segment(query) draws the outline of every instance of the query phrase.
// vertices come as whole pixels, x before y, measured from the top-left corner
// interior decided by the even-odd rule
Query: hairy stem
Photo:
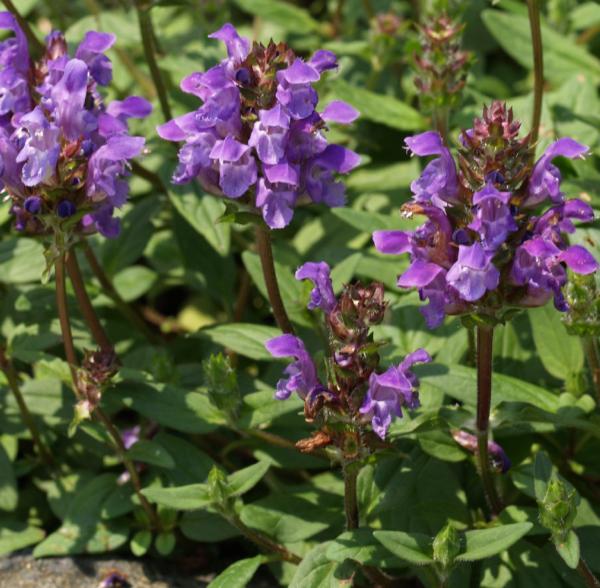
[[[581,556],[578,565],[577,570],[587,586],[590,588],[596,588],[600,587],[600,581],[593,573],[585,561]]]
[[[103,351],[112,350],[113,347],[104,329],[101,324],[89,297],[82,277],[75,250],[71,250],[67,255],[66,266],[81,312],[92,333],[93,337],[97,344]]]
[[[135,0],[135,4],[138,15],[140,30],[145,57],[149,67],[159,100],[164,120],[168,121],[172,119],[172,115],[168,99],[168,95],[166,87],[156,59],[156,51],[155,34],[150,13],[150,4],[144,0]]]
[[[283,332],[293,334],[294,330],[283,304],[276,275],[274,263],[271,239],[269,229],[261,223],[256,225],[256,242],[266,286],[269,300],[271,304],[276,322]]]
[[[597,342],[595,336],[586,336],[584,339],[584,345],[592,377],[592,379],[595,389],[598,403],[600,404],[600,357],[598,351]]]
[[[542,109],[542,103],[544,87],[544,75],[543,52],[540,18],[539,0],[527,0],[532,42],[534,66],[534,101],[531,128],[531,140],[534,145],[538,140]]]
[[[59,319],[66,359],[70,369],[75,394],[79,399],[81,396],[77,383],[77,358],[73,341],[67,302],[65,271],[65,255],[63,252],[55,262],[55,276],[56,298]]]
[[[77,367],[78,363],[72,336],[68,307],[65,283],[65,253],[61,253],[55,264],[55,273],[57,305],[66,358],[70,366],[73,387],[76,397],[81,400],[85,399],[78,385]],[[159,529],[159,523],[157,515],[141,491],[141,483],[135,465],[127,456],[120,434],[110,419],[98,405],[92,412],[95,419],[101,423],[113,441],[117,455],[129,473],[134,490],[154,529]]]
[[[349,530],[357,529],[359,526],[359,514],[357,496],[357,483],[358,469],[354,463],[350,462],[348,463],[344,463],[343,469],[344,481],[344,505],[346,520],[346,529]]]
[[[11,0],[1,0],[5,6],[13,15],[16,19],[20,27],[25,34],[30,45],[32,46],[33,52],[41,56],[45,50],[45,46],[37,37],[27,22],[22,16]]]
[[[489,422],[491,403],[492,386],[493,328],[486,326],[477,326],[477,333],[477,433],[478,449],[477,453],[479,470],[488,504],[493,514],[498,514],[502,507],[500,500],[497,494],[490,468],[488,452]]]
[[[83,238],[81,242],[86,259],[92,271],[100,283],[106,295],[112,300],[119,311],[123,316],[153,344],[160,344],[161,340],[149,327],[143,318],[126,302],[119,295],[111,281],[105,273],[89,243]]]
[[[296,565],[302,561],[299,556],[291,552],[284,546],[276,542],[264,534],[249,527],[242,522],[238,515],[233,515],[224,517],[243,534],[248,539],[254,543],[260,548],[268,552],[272,552],[278,554],[283,560]]]
[[[4,348],[0,348],[0,368],[4,373],[8,383],[17,403],[23,422],[29,431],[34,445],[40,457],[46,466],[53,467],[55,462],[49,447],[44,443],[33,418],[28,408],[20,388],[18,374],[13,363],[7,356]]]

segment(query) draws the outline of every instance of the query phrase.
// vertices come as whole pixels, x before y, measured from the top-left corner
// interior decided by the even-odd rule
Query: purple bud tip
[[[237,72],[235,77],[237,82],[242,86],[246,86],[250,84],[251,80],[251,76],[249,70],[246,68],[240,68]]]
[[[75,205],[71,202],[66,200],[62,200],[58,205],[56,210],[59,217],[63,218],[67,218],[75,214],[76,210]]]
[[[467,245],[471,244],[472,240],[469,232],[464,229],[457,229],[452,236],[452,240],[459,245]]]
[[[42,199],[37,196],[30,196],[25,200],[24,205],[25,210],[31,214],[35,215],[39,213],[41,209],[42,203]]]

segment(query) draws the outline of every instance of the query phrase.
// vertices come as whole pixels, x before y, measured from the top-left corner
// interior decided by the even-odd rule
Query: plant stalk
[[[33,418],[28,408],[20,388],[18,374],[12,361],[6,355],[5,349],[0,348],[0,368],[5,375],[10,389],[15,397],[23,422],[29,431],[34,445],[40,457],[46,466],[50,468],[54,467],[55,461],[49,447],[44,443]]]
[[[539,0],[527,0],[529,18],[531,33],[534,67],[534,101],[531,128],[531,141],[533,145],[538,141],[542,109],[542,105],[544,86],[544,75],[543,52],[540,18]]]
[[[26,36],[29,43],[32,47],[35,53],[41,56],[45,50],[45,46],[37,37],[27,22],[22,16],[11,0],[1,0],[5,6],[13,15]]]
[[[353,462],[347,462],[343,464],[344,487],[344,505],[346,520],[346,529],[350,531],[359,527],[359,513],[357,497],[357,482],[358,470],[356,466]]]
[[[270,232],[262,223],[256,224],[256,242],[266,286],[269,300],[271,304],[276,322],[283,332],[293,334],[294,330],[286,311],[282,300],[275,270]]]
[[[89,297],[82,277],[75,250],[71,250],[68,254],[66,260],[66,267],[81,311],[87,324],[91,331],[94,339],[102,351],[112,350],[113,347],[104,329],[101,324]]]
[[[443,142],[446,143],[447,141],[449,122],[449,108],[445,107],[438,107],[434,108],[432,115],[432,120],[434,128],[436,129],[442,138]]]
[[[78,363],[71,330],[66,291],[65,268],[65,255],[63,251],[55,262],[55,272],[57,305],[66,358],[70,367],[73,387],[76,397],[80,400],[86,400],[79,388],[77,370]],[[127,457],[125,448],[119,432],[101,407],[97,405],[91,414],[102,424],[113,441],[117,455],[129,473],[136,494],[154,529],[159,529],[159,520],[154,510],[141,492],[142,488],[138,473],[132,461]]]
[[[234,526],[248,539],[262,549],[266,551],[275,553],[281,556],[283,560],[296,565],[300,563],[302,559],[282,545],[276,542],[264,534],[249,527],[242,522],[238,515],[233,515],[224,517]]]
[[[584,581],[586,585],[590,588],[596,588],[600,587],[600,580],[596,577],[582,557],[581,556],[577,567],[577,571],[580,575]]]
[[[172,115],[168,99],[168,95],[165,83],[159,68],[156,57],[156,51],[155,34],[150,13],[150,4],[143,0],[135,0],[135,4],[138,15],[140,30],[145,57],[149,67],[159,100],[164,120],[166,122],[172,119]]]
[[[502,505],[496,491],[490,467],[488,452],[489,420],[491,405],[492,385],[493,327],[485,326],[477,326],[477,421],[476,419],[478,448],[477,454],[479,470],[488,504],[494,516],[500,512]]]
[[[55,263],[55,276],[56,298],[59,319],[66,359],[70,369],[74,392],[79,400],[81,396],[77,383],[77,358],[73,341],[68,309],[67,302],[65,271],[65,254],[61,253]]]
[[[144,319],[126,302],[121,297],[116,290],[112,282],[105,273],[89,243],[83,238],[81,242],[86,259],[92,271],[100,283],[105,293],[115,304],[117,308],[126,319],[138,330],[142,332],[149,342],[156,344],[161,344],[161,340],[148,326]]]
[[[596,393],[597,401],[600,405],[600,358],[596,340],[594,336],[586,336],[584,339],[584,345],[591,374]]]

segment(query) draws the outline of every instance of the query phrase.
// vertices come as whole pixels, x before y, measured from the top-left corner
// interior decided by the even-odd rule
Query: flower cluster
[[[552,162],[556,157],[581,158],[589,149],[569,138],[560,139],[549,146],[534,166],[529,136],[518,138],[520,124],[513,119],[512,111],[500,102],[494,102],[475,123],[473,128],[462,133],[457,167],[450,151],[436,132],[427,132],[405,139],[410,152],[419,156],[438,155],[425,168],[422,174],[411,186],[414,199],[402,208],[405,215],[424,215],[428,220],[414,232],[378,231],[372,235],[376,248],[383,253],[394,254],[410,253],[411,265],[399,278],[398,285],[405,288],[417,288],[422,299],[429,299],[429,305],[422,310],[430,328],[438,326],[447,314],[473,314],[492,322],[505,320],[511,308],[543,305],[553,296],[556,308],[564,312],[567,306],[562,290],[567,281],[567,267],[577,274],[590,274],[598,268],[597,262],[583,246],[568,244],[564,235],[575,231],[574,220],[591,221],[594,217],[593,210],[587,203],[577,199],[566,200],[560,190],[561,176],[559,170]]]
[[[276,398],[285,399],[295,392],[304,400],[306,420],[322,419],[327,429],[327,441],[335,438],[331,425],[335,422],[349,424],[361,430],[367,422],[380,438],[384,439],[393,418],[402,416],[402,407],[414,408],[418,406],[418,381],[411,368],[415,363],[431,361],[429,356],[422,348],[410,354],[400,364],[391,366],[383,373],[377,373],[379,364],[378,345],[373,339],[370,328],[382,321],[386,306],[383,297],[383,287],[379,282],[367,286],[357,283],[347,285],[337,299],[332,288],[328,264],[309,262],[300,267],[296,273],[297,279],[309,279],[314,283],[308,308],[323,310],[329,334],[329,351],[326,361],[327,384],[323,384],[319,378],[315,364],[301,339],[291,334],[282,335],[266,342],[267,350],[275,357],[291,357],[295,359],[285,370],[286,377],[278,381]]]
[[[128,160],[140,154],[144,145],[144,137],[133,137],[128,134],[127,119],[147,117],[152,107],[145,99],[134,96],[105,105],[97,88],[110,84],[112,76],[112,64],[104,53],[115,43],[115,35],[89,31],[71,58],[68,53],[67,44],[62,33],[56,31],[47,36],[45,52],[39,61],[32,62],[25,36],[14,17],[8,12],[1,12],[0,28],[14,31],[14,36],[0,44],[0,180],[11,201],[17,229],[33,233],[40,233],[60,225],[84,232],[98,231],[109,238],[119,234],[119,220],[113,217],[114,210],[125,203],[129,187],[123,178],[127,173]]]
[[[284,44],[271,42],[266,47],[241,37],[230,23],[225,25],[209,37],[225,42],[228,57],[219,64],[205,72],[193,73],[181,82],[182,90],[199,98],[204,102],[199,109],[174,119],[158,128],[159,135],[166,140],[185,143],[179,152],[179,164],[173,176],[173,183],[179,184],[198,179],[206,191],[260,208],[264,221],[272,228],[283,228],[291,221],[293,210],[301,197],[333,207],[344,205],[344,184],[336,180],[336,174],[348,172],[359,163],[359,156],[340,145],[328,144],[324,134],[328,122],[348,124],[357,118],[358,112],[348,104],[338,101],[330,103],[320,114],[316,110],[318,96],[314,86],[324,72],[337,67],[336,58],[330,51],[318,50],[308,62],[298,57]]]

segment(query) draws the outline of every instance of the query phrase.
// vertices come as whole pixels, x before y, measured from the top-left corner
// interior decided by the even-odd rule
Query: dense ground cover
[[[0,555],[30,549],[35,557],[94,554],[164,559],[193,573],[213,574],[212,587],[242,588],[254,580],[282,586],[595,586],[600,572],[600,417],[600,302],[597,282],[600,131],[600,7],[596,2],[344,0],[7,0],[0,18],[0,175],[6,200],[0,211]]]

